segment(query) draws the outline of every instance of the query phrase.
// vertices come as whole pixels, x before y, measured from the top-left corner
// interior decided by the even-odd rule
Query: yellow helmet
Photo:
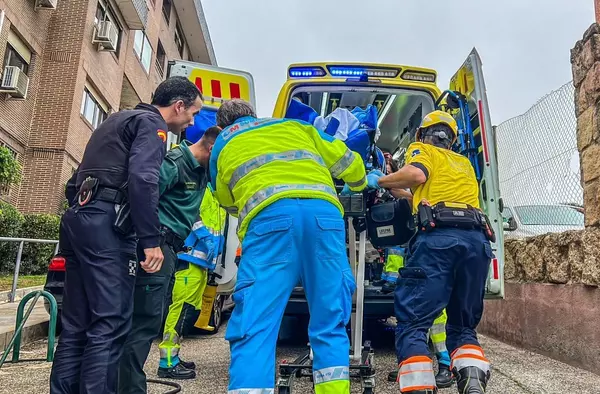
[[[448,113],[440,110],[436,110],[428,114],[424,117],[420,126],[417,130],[416,135],[416,140],[420,142],[421,136],[421,132],[425,129],[437,124],[444,124],[448,126],[453,131],[453,136],[451,146],[455,143],[458,133],[458,126],[456,120]]]

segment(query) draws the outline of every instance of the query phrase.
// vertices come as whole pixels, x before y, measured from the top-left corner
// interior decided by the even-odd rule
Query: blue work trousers
[[[242,253],[233,300],[235,304],[225,337],[230,343],[231,355],[229,393],[240,393],[250,389],[262,389],[264,393],[273,393],[275,381],[276,343],[281,322],[288,300],[294,288],[301,281],[306,295],[310,312],[309,337],[314,353],[313,367],[317,392],[325,386],[331,387],[348,386],[349,374],[349,353],[350,345],[346,329],[351,315],[352,299],[356,286],[346,252],[345,225],[339,209],[329,202],[316,199],[282,199],[262,210],[251,222],[242,244]]]
[[[113,229],[116,213],[114,204],[101,201],[93,201],[82,207],[76,206],[68,209],[61,218],[59,248],[66,261],[66,274],[62,310],[62,329],[55,355],[50,380],[50,394],[112,394],[117,392],[119,361],[127,335],[130,329],[133,309],[133,294],[137,268],[136,243],[133,233],[128,238],[117,233]]]
[[[410,254],[404,267],[400,271],[395,292],[395,312],[398,324],[396,330],[396,348],[398,360],[402,361],[415,356],[428,356],[427,333],[434,321],[446,306],[448,319],[446,327],[447,335],[447,347],[450,353],[459,347],[469,344],[479,346],[475,329],[479,323],[483,312],[483,300],[490,263],[493,256],[490,244],[481,230],[440,228],[429,232],[419,232],[410,246]]]

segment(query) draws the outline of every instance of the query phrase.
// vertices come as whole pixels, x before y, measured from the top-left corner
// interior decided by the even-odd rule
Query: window
[[[84,91],[81,107],[81,114],[90,124],[94,129],[96,128],[107,118],[108,110],[107,106],[98,99],[98,95],[93,93],[94,89],[90,86],[86,84]]]
[[[179,24],[177,22],[176,26],[174,39],[176,44],[181,58],[183,58],[184,44],[184,36],[181,28]]]
[[[29,66],[32,54],[28,47],[23,42],[11,29],[9,33],[6,50],[5,52],[3,68],[9,66],[15,66],[20,68],[25,74],[29,74]]]
[[[111,21],[118,31],[118,36],[117,47],[115,53],[118,57],[120,51],[120,47],[122,35],[122,30],[118,22],[114,12],[113,12],[108,4],[105,0],[98,0],[97,8],[94,22],[96,26],[102,21]]]
[[[169,24],[170,19],[172,4],[172,0],[163,0],[162,9],[163,16],[164,16],[167,23],[168,26]]]
[[[159,39],[158,43],[156,57],[156,66],[158,74],[162,77],[163,77],[164,73],[164,67],[166,58],[166,54],[164,49]]]
[[[135,33],[134,46],[134,50],[146,72],[149,73],[152,55],[152,48],[146,34],[141,30],[136,30]]]

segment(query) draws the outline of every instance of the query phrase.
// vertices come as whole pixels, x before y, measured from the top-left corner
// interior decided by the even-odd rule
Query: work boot
[[[383,285],[381,291],[382,293],[387,294],[395,291],[396,287],[396,283],[394,282],[386,281]]]
[[[454,381],[452,374],[448,366],[447,366],[443,364],[439,364],[439,370],[436,376],[435,375],[436,384],[438,388],[447,388],[451,387]]]
[[[182,360],[180,356],[179,360],[181,365],[182,364],[186,369],[191,370],[195,370],[196,368],[196,366],[194,362],[187,362]]]
[[[196,371],[185,368],[181,362],[173,367],[169,368],[163,368],[159,367],[157,374],[159,378],[164,378],[178,380],[194,379],[196,376]]]
[[[485,371],[473,366],[462,368],[459,372],[455,367],[453,371],[456,377],[458,390],[460,394],[485,394],[486,386],[490,376],[490,372],[485,373]]]
[[[397,370],[395,370],[389,373],[387,378],[389,382],[396,382],[397,380],[399,371]]]

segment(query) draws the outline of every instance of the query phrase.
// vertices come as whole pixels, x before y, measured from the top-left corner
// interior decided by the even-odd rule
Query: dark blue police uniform
[[[86,147],[81,164],[67,185],[66,194],[71,206],[62,217],[60,232],[60,249],[66,259],[66,276],[62,316],[63,330],[58,344],[50,380],[50,393],[117,393],[118,363],[127,334],[130,329],[133,306],[133,293],[137,269],[136,244],[143,248],[159,247],[160,241],[160,225],[158,215],[158,191],[159,169],[165,154],[165,144],[160,135],[166,135],[167,125],[157,109],[149,104],[140,104],[133,110],[122,111],[112,115],[94,132]],[[118,232],[114,226],[123,207],[130,205],[131,226],[123,225]],[[83,193],[92,178],[98,181],[90,193]]]

